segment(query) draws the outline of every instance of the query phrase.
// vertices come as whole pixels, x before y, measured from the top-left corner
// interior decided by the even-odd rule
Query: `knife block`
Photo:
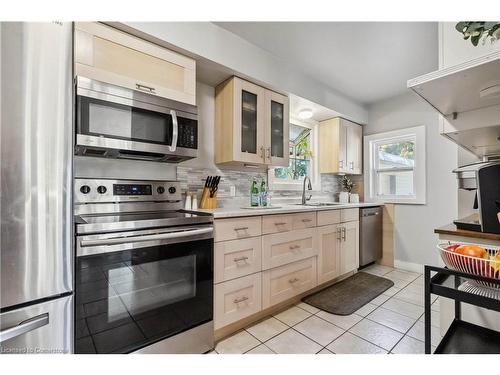
[[[217,192],[215,192],[213,197],[210,197],[210,192],[209,188],[204,187],[200,203],[200,208],[205,209],[213,209],[217,208]]]

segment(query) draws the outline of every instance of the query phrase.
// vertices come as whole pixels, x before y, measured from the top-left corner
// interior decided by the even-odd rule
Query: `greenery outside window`
[[[313,190],[319,189],[319,177],[317,162],[317,123],[307,123],[297,120],[292,120],[289,127],[289,163],[288,167],[277,167],[269,169],[269,176],[270,188],[274,190],[300,190],[305,176],[309,176],[313,183]]]

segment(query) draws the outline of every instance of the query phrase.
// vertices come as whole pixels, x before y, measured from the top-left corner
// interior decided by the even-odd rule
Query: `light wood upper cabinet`
[[[276,93],[237,77],[233,77],[216,87],[215,129],[215,160],[216,164],[237,165],[251,165],[263,167],[268,166],[283,166],[288,165],[288,148],[289,106],[288,97]]]
[[[362,174],[362,146],[363,142],[362,135],[362,126],[341,118],[334,118],[320,122],[319,152],[320,158],[320,173],[333,173]]]
[[[75,41],[74,58],[76,75],[112,84],[194,105],[196,104],[195,92],[196,88],[196,65],[195,60],[103,24],[92,22],[75,22]]]
[[[265,129],[266,133],[265,142],[266,155],[265,156],[266,164],[269,164],[273,166],[283,166],[288,167],[289,163],[289,102],[288,97],[279,94],[268,90],[266,90],[266,114]]]

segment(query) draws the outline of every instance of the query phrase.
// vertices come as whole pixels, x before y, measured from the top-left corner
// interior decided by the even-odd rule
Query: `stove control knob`
[[[169,193],[171,194],[175,194],[176,192],[176,188],[173,186],[171,186],[168,190]]]
[[[157,193],[159,194],[163,194],[165,192],[165,188],[163,186],[159,186],[157,189]]]
[[[83,185],[82,187],[81,185],[80,192],[84,194],[88,194],[90,192],[91,188],[87,185]]]
[[[107,190],[107,188],[106,187],[101,185],[102,186],[98,186],[97,189],[98,193],[103,194],[105,194]]]

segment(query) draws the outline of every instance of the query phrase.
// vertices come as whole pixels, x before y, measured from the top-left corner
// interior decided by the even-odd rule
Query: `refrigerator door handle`
[[[27,333],[41,327],[49,324],[49,313],[45,313],[23,321],[17,325],[7,329],[0,331],[0,343]]]

